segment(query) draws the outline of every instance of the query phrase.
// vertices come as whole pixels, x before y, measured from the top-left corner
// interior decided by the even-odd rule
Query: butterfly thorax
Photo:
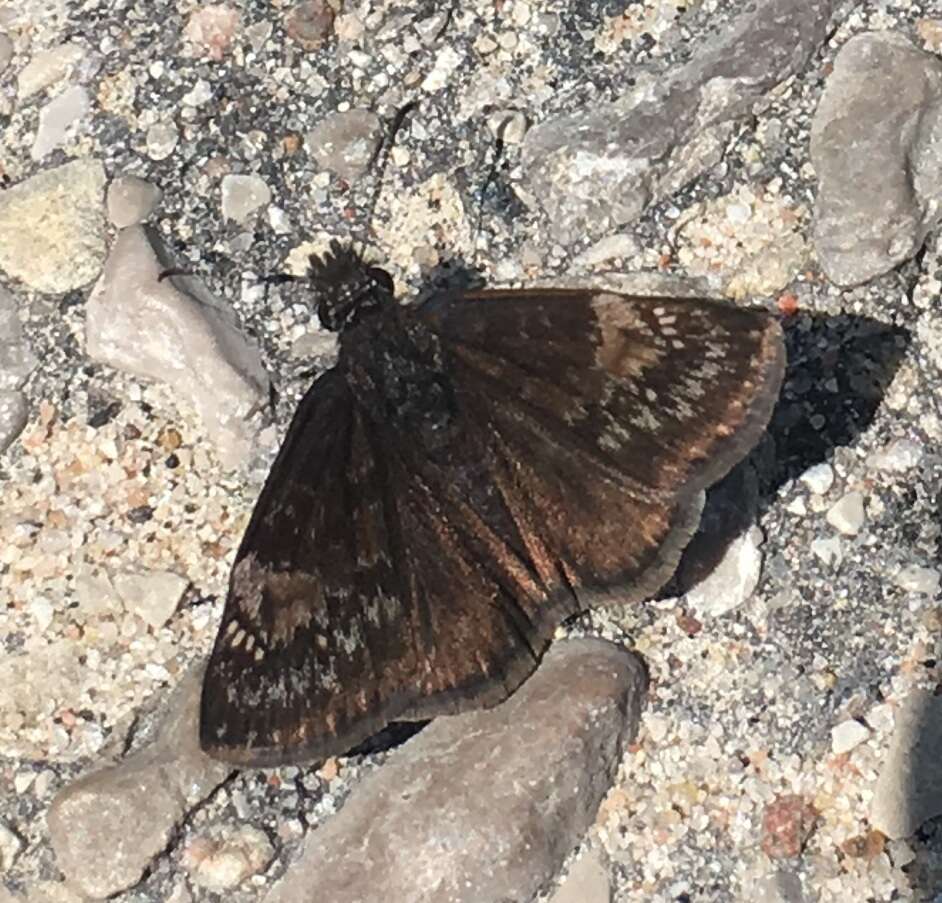
[[[376,424],[419,437],[427,452],[441,450],[456,439],[455,397],[453,388],[441,364],[442,351],[438,337],[406,308],[394,304],[361,320],[341,333],[341,347],[338,365],[358,402]]]

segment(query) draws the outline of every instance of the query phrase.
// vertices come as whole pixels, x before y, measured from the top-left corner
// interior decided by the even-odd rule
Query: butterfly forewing
[[[699,518],[700,490],[725,474],[755,444],[767,422],[781,382],[784,357],[780,328],[767,314],[716,302],[640,298],[588,291],[532,291],[434,298],[419,308],[388,310],[368,328],[343,332],[339,364],[316,382],[300,406],[261,496],[237,556],[224,615],[204,683],[201,734],[204,749],[233,762],[264,765],[341,754],[395,719],[420,719],[501,701],[533,671],[561,619],[597,599],[632,601],[652,594],[668,579]]]

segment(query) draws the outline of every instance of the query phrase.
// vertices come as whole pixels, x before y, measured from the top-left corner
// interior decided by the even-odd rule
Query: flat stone
[[[10,869],[24,848],[25,844],[21,837],[8,825],[0,821],[0,874]]]
[[[267,835],[259,829],[248,825],[233,828],[229,827],[196,837],[184,853],[183,861],[194,883],[211,890],[220,891],[234,888],[251,876],[265,869],[273,858],[274,849]]]
[[[914,254],[942,215],[938,189],[942,179],[942,60],[915,47],[901,33],[877,32],[851,37],[837,55],[812,123],[810,152],[819,183],[815,207],[814,243],[822,265],[832,282],[846,286],[860,284],[890,270]]]
[[[362,175],[366,170],[382,140],[383,128],[379,117],[367,110],[356,109],[348,111],[329,114],[305,135],[305,144],[309,153],[319,166],[347,180],[352,180]]]
[[[879,470],[899,473],[907,471],[918,466],[923,459],[925,452],[922,443],[904,438],[891,441],[888,445],[869,456],[867,464]]]
[[[319,49],[332,35],[335,16],[334,10],[326,0],[305,0],[291,7],[285,15],[284,24],[286,34],[304,49],[310,51]]]
[[[39,362],[23,333],[15,297],[0,285],[0,390],[8,391],[20,389]]]
[[[89,357],[141,377],[168,382],[181,397],[198,411],[224,465],[237,466],[246,460],[256,433],[248,417],[268,400],[268,380],[257,349],[245,339],[234,323],[234,317],[193,276],[171,276],[158,280],[171,264],[157,233],[145,226],[131,226],[121,231],[109,255],[102,277],[87,301],[86,344]]]
[[[858,491],[853,491],[846,494],[827,511],[826,518],[827,522],[842,534],[850,536],[857,535],[862,527],[865,519],[864,502],[863,494]]]
[[[918,690],[910,694],[897,712],[893,736],[875,786],[870,807],[870,824],[893,840],[909,837],[925,822],[942,814],[942,770],[939,766],[942,743],[942,698],[928,691]]]
[[[13,57],[14,47],[12,40],[7,34],[0,32],[0,75],[4,72],[9,65]]]
[[[567,875],[550,899],[549,903],[611,903],[611,890],[609,873],[602,863],[597,851],[589,850],[575,862]]]
[[[232,768],[207,757],[199,748],[198,717],[203,668],[191,669],[170,698],[153,744],[127,757],[117,765],[97,771],[76,780],[57,795],[48,813],[49,830],[58,865],[69,882],[89,897],[108,897],[137,883],[154,858],[166,848],[181,818],[226,778]]]
[[[122,228],[141,223],[148,219],[162,199],[162,191],[146,180],[132,175],[122,175],[112,180],[107,193],[107,209],[109,219],[115,227]]]
[[[939,569],[914,565],[904,566],[894,577],[893,581],[896,585],[909,592],[931,595],[937,594],[940,587],[940,574]]]
[[[146,147],[148,156],[153,160],[158,161],[168,158],[174,151],[179,140],[179,134],[175,125],[167,120],[156,123],[149,127],[146,136]]]
[[[100,161],[87,157],[42,172],[0,193],[0,269],[39,292],[62,293],[86,285],[100,272],[105,255],[105,225],[102,213],[105,173]]]
[[[31,151],[32,160],[40,160],[67,140],[76,127],[89,115],[91,108],[90,98],[85,88],[79,85],[73,85],[51,100],[40,110],[38,130]]]
[[[304,852],[266,899],[267,903],[300,903],[329,900],[363,903],[493,903],[498,900],[529,900],[550,882],[591,824],[619,763],[623,744],[635,733],[647,682],[642,662],[616,645],[594,639],[563,641],[553,646],[534,675],[510,699],[493,709],[439,718],[394,753],[354,791],[340,812],[310,836]]]
[[[823,462],[810,467],[801,474],[800,479],[815,495],[824,495],[829,491],[834,481],[834,471],[830,464]]]

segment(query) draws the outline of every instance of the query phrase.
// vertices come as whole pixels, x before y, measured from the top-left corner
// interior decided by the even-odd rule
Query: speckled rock
[[[366,110],[358,109],[330,114],[305,135],[305,144],[309,152],[318,165],[347,180],[355,179],[365,172],[382,139],[382,123],[376,115]]]
[[[838,55],[815,115],[811,136],[811,155],[820,183],[816,201],[814,241],[827,276],[840,285],[856,285],[889,270],[915,253],[942,214],[938,187],[942,178],[942,60],[915,47],[901,34],[884,32],[857,36],[848,41]]]
[[[161,190],[143,178],[131,175],[123,175],[114,179],[108,187],[107,198],[108,217],[113,225],[119,228],[123,228],[145,222],[160,202],[162,195]]]
[[[195,407],[216,444],[219,457],[231,467],[243,462],[249,453],[254,432],[248,418],[267,398],[268,381],[258,354],[237,329],[230,314],[193,278],[172,276],[159,281],[158,276],[170,266],[157,234],[142,225],[122,229],[109,255],[104,273],[87,303],[86,343],[90,357],[145,378],[170,381],[180,396]]]
[[[30,153],[34,160],[40,160],[61,144],[64,143],[89,114],[91,110],[91,102],[87,91],[83,86],[73,85],[44,105],[40,112],[38,130]]]
[[[548,883],[593,819],[625,741],[635,730],[647,680],[640,661],[613,644],[597,640],[571,640],[553,646],[539,669],[508,701],[492,709],[438,720],[393,754],[381,770],[366,780],[335,817],[311,835],[305,852],[267,898],[268,903],[301,903],[328,899],[356,903],[490,903],[504,899],[527,900]]]
[[[38,291],[53,293],[63,292],[88,284],[100,271],[105,255],[103,204],[105,173],[99,160],[81,159],[44,171],[0,193],[0,269]]]
[[[549,903],[611,903],[611,888],[608,870],[602,863],[597,851],[591,850],[580,857],[573,865],[563,881],[550,899]]]

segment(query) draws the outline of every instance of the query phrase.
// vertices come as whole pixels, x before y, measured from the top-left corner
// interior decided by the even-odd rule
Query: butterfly
[[[221,623],[203,680],[200,744],[211,756],[247,767],[297,763],[344,753],[393,722],[420,720],[500,703],[533,672],[561,621],[594,605],[635,602],[650,597],[669,579],[698,523],[704,489],[722,477],[756,444],[768,422],[782,382],[785,356],[781,327],[769,313],[719,301],[630,296],[597,290],[496,290],[434,295],[418,306],[396,303],[391,276],[336,241],[324,256],[311,258],[311,278],[318,291],[317,312],[323,326],[340,334],[337,364],[318,377],[300,402],[236,554]]]

